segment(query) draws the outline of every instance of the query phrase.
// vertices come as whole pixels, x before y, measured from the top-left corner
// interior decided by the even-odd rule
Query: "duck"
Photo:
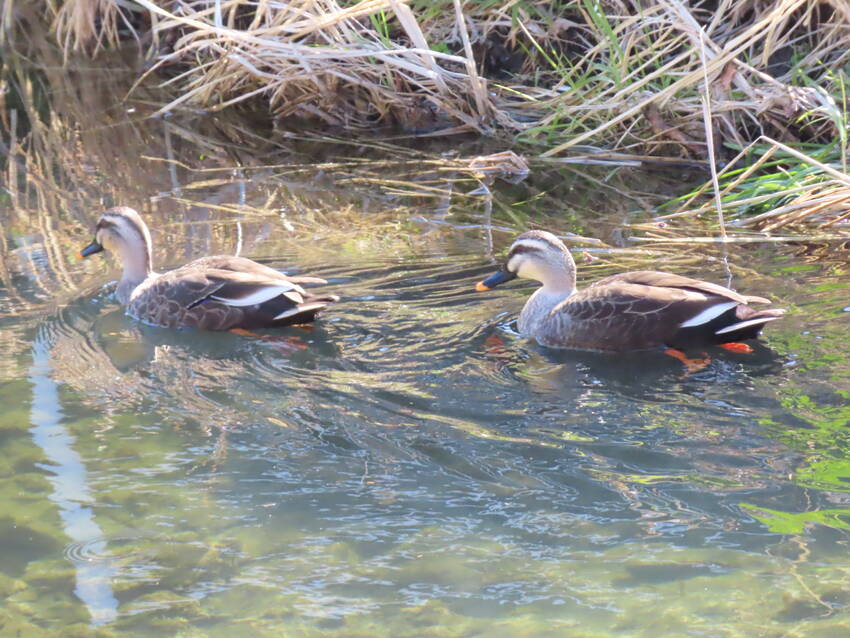
[[[105,211],[98,220],[93,241],[79,252],[80,258],[86,258],[103,251],[116,253],[123,265],[123,272],[115,292],[118,301],[126,307],[127,314],[147,324],[169,328],[196,328],[215,331],[265,329],[313,322],[319,312],[340,299],[335,295],[317,295],[306,292],[301,284],[327,284],[324,279],[308,276],[288,276],[274,269],[244,257],[223,255],[202,257],[173,270],[161,273],[154,272],[152,262],[152,242],[149,228],[137,211],[124,205]]]
[[[667,347],[676,358],[687,350],[718,345],[734,351],[751,352],[752,348],[738,342],[757,338],[765,324],[780,318],[786,311],[778,308],[756,309],[749,304],[769,304],[769,300],[758,296],[744,295],[723,286],[666,272],[634,271],[605,277],[581,290],[576,290],[576,266],[570,251],[558,237],[548,231],[534,230],[516,236],[502,268],[476,285],[476,290],[485,291],[518,277],[537,281],[542,284],[527,301],[518,319],[517,326],[520,333],[546,347],[566,349],[619,352]]]

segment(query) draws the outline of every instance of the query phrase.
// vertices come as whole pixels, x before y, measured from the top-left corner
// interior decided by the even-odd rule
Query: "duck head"
[[[105,250],[113,252],[119,256],[126,266],[128,262],[137,262],[145,265],[149,271],[151,260],[151,239],[148,227],[136,211],[127,207],[117,207],[106,211],[99,219],[95,229],[95,235],[93,241],[79,252],[79,257],[85,258]]]
[[[115,293],[121,302],[125,303],[133,289],[152,273],[151,239],[148,227],[136,211],[127,207],[117,207],[108,210],[101,216],[96,226],[94,240],[79,252],[79,257],[85,258],[105,250],[116,253],[123,264],[123,275]]]
[[[570,293],[575,290],[575,263],[569,251],[561,240],[550,232],[535,230],[520,234],[512,244],[502,268],[476,285],[476,290],[485,291],[517,277],[539,281],[548,292],[565,292]]]

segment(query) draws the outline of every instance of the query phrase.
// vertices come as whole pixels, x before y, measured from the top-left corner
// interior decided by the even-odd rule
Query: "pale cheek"
[[[536,280],[540,280],[539,273],[537,269],[533,267],[530,263],[526,261],[521,261],[516,271],[518,277],[528,279]]]
[[[111,252],[115,252],[115,242],[111,234],[103,232],[105,233],[99,233],[96,239],[101,246],[106,250]]]
[[[520,257],[516,256],[508,261],[507,266],[507,271],[516,273],[520,277],[524,277],[523,270],[526,264],[524,260]]]

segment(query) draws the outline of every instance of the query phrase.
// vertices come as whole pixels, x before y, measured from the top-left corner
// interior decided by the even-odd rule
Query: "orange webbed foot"
[[[503,341],[498,335],[493,334],[485,337],[485,344],[488,354],[500,355],[505,353],[507,350]]]
[[[731,352],[749,354],[755,351],[751,346],[743,343],[731,342],[729,343],[720,344],[720,347],[725,349]]]
[[[227,331],[237,335],[254,338],[263,339],[265,336],[245,329],[238,328],[234,328]]]
[[[674,358],[682,362],[685,367],[688,374],[698,372],[700,371],[709,365],[712,360],[708,357],[700,359],[688,358],[685,353],[678,349],[668,348],[663,353]]]
[[[290,353],[300,350],[304,350],[309,347],[297,336],[289,337],[270,335],[266,335],[239,328],[229,330],[231,333],[264,341],[271,344],[284,353]]]

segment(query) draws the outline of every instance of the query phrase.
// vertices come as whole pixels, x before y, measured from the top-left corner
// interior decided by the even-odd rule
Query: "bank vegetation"
[[[531,162],[560,163],[580,157],[600,162],[648,162],[686,164],[706,168],[706,184],[665,213],[670,217],[699,215],[714,206],[735,221],[765,230],[805,223],[836,228],[846,225],[850,208],[850,178],[847,174],[847,85],[850,60],[850,4],[845,0],[432,0],[51,0],[5,0],[1,27],[4,47],[23,48],[32,29],[47,28],[65,55],[105,56],[131,44],[139,51],[138,80],[151,78],[172,89],[173,98],[158,110],[163,115],[182,108],[211,112],[241,109],[263,114],[278,132],[310,129],[366,138],[387,130],[415,136],[480,135],[498,139]]]

